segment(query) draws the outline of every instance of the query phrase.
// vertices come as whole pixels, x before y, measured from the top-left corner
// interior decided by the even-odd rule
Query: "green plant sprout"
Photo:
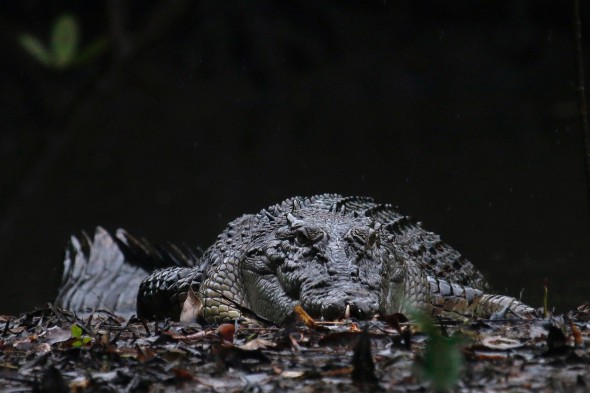
[[[21,34],[18,39],[20,44],[26,52],[39,62],[44,65],[51,68],[62,70],[81,64],[98,57],[104,53],[108,45],[107,39],[103,37],[96,40],[91,44],[82,50],[79,50],[80,33],[79,24],[76,17],[70,14],[63,14],[57,18],[53,24],[50,36],[49,45],[48,47],[39,39],[28,33]]]
[[[461,350],[461,346],[466,344],[467,338],[460,336],[445,337],[441,332],[441,329],[435,325],[432,318],[417,310],[413,310],[408,313],[418,326],[420,330],[427,336],[427,343],[423,355],[423,361],[419,368],[423,377],[430,382],[434,391],[439,392],[448,392],[457,384],[460,378],[463,367],[464,359]]]
[[[71,345],[73,346],[71,347],[80,347],[88,345],[92,340],[92,338],[88,336],[82,334],[83,332],[82,328],[76,324],[71,325],[71,336],[73,340]]]

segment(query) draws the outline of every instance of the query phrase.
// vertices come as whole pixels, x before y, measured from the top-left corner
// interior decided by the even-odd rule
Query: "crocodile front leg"
[[[535,310],[531,307],[510,296],[487,294],[477,289],[472,288],[444,281],[433,277],[427,276],[426,278],[430,292],[427,296],[429,298],[430,306],[425,308],[434,316],[463,317],[479,317],[488,318],[500,313],[506,312],[510,312],[517,317],[525,317],[535,315]]]
[[[178,267],[172,267],[155,271],[141,282],[137,295],[137,313],[139,317],[151,319],[161,319],[170,318],[177,321],[181,312],[183,303],[186,299],[190,287],[198,273],[194,268]]]
[[[202,300],[204,317],[208,322],[217,323],[231,320],[249,315],[243,315],[242,308],[265,320],[280,324],[287,316],[291,314],[297,302],[286,294],[276,274],[271,268],[268,259],[262,255],[254,252],[249,255],[243,256],[236,256],[217,265],[216,269],[210,271],[200,290],[199,296]]]
[[[478,289],[453,283],[427,275],[414,261],[406,259],[396,264],[392,273],[385,299],[387,313],[398,312],[403,312],[413,308],[421,310],[432,316],[444,316],[452,318],[458,318],[477,317],[488,318],[497,313],[506,311],[511,313],[515,316],[524,318],[536,315],[536,310],[512,297],[500,295],[488,294]]]

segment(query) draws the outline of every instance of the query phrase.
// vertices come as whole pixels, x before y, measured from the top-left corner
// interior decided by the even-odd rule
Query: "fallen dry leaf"
[[[277,345],[271,341],[259,338],[258,338],[251,340],[245,344],[238,347],[241,349],[248,350],[253,350],[271,348],[273,348]]]
[[[150,348],[149,347],[136,345],[137,355],[137,359],[140,363],[144,363],[152,359],[156,356],[156,353]]]
[[[182,380],[186,381],[188,380],[192,380],[194,377],[190,372],[184,369],[176,368],[172,368],[171,370],[175,375],[175,376],[178,380]]]
[[[190,286],[189,290],[181,312],[179,320],[181,325],[188,325],[196,323],[197,319],[201,312],[202,308],[202,303],[193,290]]]
[[[383,321],[387,323],[390,327],[394,328],[401,336],[402,332],[402,329],[400,323],[406,323],[409,321],[408,319],[404,314],[400,313],[396,313],[392,314],[379,316],[379,318],[378,319]]]
[[[504,350],[522,347],[524,344],[519,341],[499,336],[489,336],[491,337],[486,337],[481,340],[481,345],[488,348],[496,350]]]
[[[313,318],[303,309],[301,305],[296,305],[294,308],[294,312],[298,315],[305,325],[310,328],[315,328],[316,324]]]
[[[283,371],[280,375],[285,378],[297,378],[301,377],[306,373],[303,371],[298,371],[286,370],[288,371]]]
[[[578,327],[570,320],[569,319],[570,330],[571,328],[573,339],[574,337],[574,343],[576,347],[581,348],[584,346],[584,343],[582,335]]]
[[[71,337],[71,329],[67,329],[56,326],[54,326],[47,329],[46,334],[47,339],[49,344],[52,344],[69,340]]]

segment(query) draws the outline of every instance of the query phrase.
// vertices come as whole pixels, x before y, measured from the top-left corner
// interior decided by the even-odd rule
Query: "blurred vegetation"
[[[79,325],[75,324],[74,323],[71,327],[71,336],[73,340],[72,345],[74,347],[80,347],[85,346],[91,343],[92,342],[92,338],[86,335],[83,335],[83,330]]]
[[[43,41],[29,33],[24,33],[20,35],[18,39],[20,44],[26,52],[40,63],[48,67],[60,70],[64,70],[73,67],[84,64],[101,56],[106,52],[109,43],[107,38],[103,36],[95,40],[87,46],[81,49],[79,44],[81,40],[80,28],[78,20],[74,15],[66,13],[58,17],[53,23],[49,39],[49,45],[44,44]]]
[[[417,310],[410,312],[411,317],[417,324],[421,332],[427,336],[427,344],[421,360],[417,365],[420,372],[424,379],[430,381],[433,390],[437,392],[448,392],[459,382],[464,364],[464,359],[460,348],[467,343],[466,337],[454,335],[449,338],[440,327],[436,326],[432,318]]]

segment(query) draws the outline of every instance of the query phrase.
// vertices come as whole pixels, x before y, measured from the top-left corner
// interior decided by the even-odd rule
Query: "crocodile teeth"
[[[349,319],[350,317],[351,312],[350,311],[350,304],[347,304],[345,310],[344,317],[345,319]]]

